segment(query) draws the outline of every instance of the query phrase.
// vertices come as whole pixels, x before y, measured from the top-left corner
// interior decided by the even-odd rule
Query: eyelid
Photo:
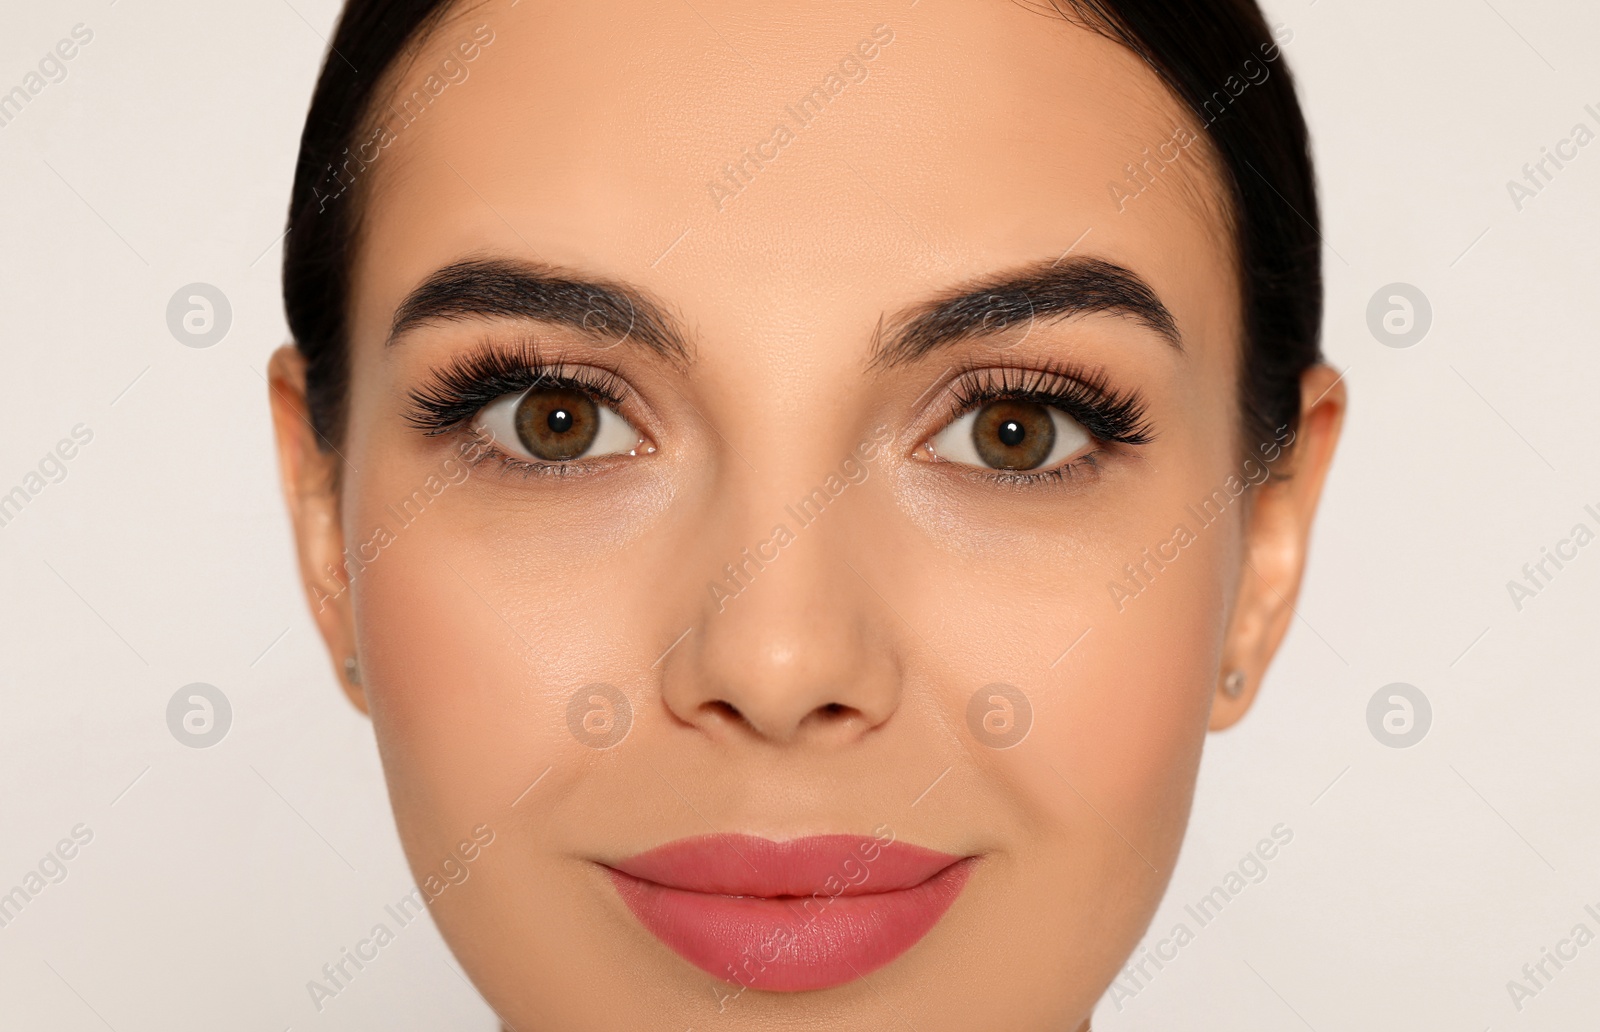
[[[1009,469],[984,465],[975,443],[969,439],[982,406],[970,409],[946,424],[928,439],[927,449],[933,458],[992,473],[1027,474],[1039,475],[1072,465],[1082,460],[1088,452],[1080,453],[1085,447],[1095,445],[1095,440],[1076,419],[1055,406],[1044,406],[1053,424],[1056,437],[1051,453],[1036,469]],[[947,435],[953,436],[953,440],[940,443]],[[1072,440],[1075,431],[1081,439],[1077,441]],[[1061,426],[1063,418],[1070,426]]]
[[[1077,420],[1094,438],[1108,444],[1142,445],[1155,439],[1154,430],[1146,416],[1147,406],[1139,391],[1115,387],[1106,370],[1061,363],[1047,363],[1038,367],[986,366],[961,370],[940,390],[945,412],[924,436],[924,441],[958,418],[988,402],[1003,399],[1024,400],[1055,408]]]
[[[600,460],[624,455],[633,456],[653,449],[644,433],[609,403],[599,400],[595,401],[599,426],[591,448],[607,447],[611,450],[564,460],[545,459],[532,454],[517,454],[528,450],[515,428],[515,413],[522,400],[532,391],[545,389],[544,385],[536,384],[523,391],[503,395],[482,408],[472,419],[470,429],[476,438],[489,442],[489,446],[510,460],[532,466],[570,466],[595,463]],[[631,437],[631,445],[624,450],[623,441]],[[497,430],[498,424],[506,424]]]
[[[450,356],[443,364],[428,371],[422,384],[408,392],[409,408],[404,417],[407,423],[431,437],[466,428],[486,406],[510,393],[522,393],[539,384],[579,390],[612,407],[647,438],[651,435],[650,413],[639,394],[618,371],[599,365],[569,361],[564,357],[547,359],[539,344],[525,337],[505,342],[488,337],[471,350]]]

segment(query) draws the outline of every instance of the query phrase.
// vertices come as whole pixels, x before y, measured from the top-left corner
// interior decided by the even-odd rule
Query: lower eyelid
[[[506,453],[497,448],[491,447],[483,452],[474,463],[495,462],[499,467],[498,472],[503,475],[520,475],[524,477],[550,476],[561,477],[591,475],[601,471],[613,460],[624,457],[619,455],[598,456],[591,459],[580,459],[562,462],[523,459]]]
[[[973,471],[983,474],[987,479],[1011,486],[1025,486],[1069,480],[1079,476],[1100,472],[1101,451],[1094,448],[1075,459],[1050,467],[1033,470],[999,470],[983,469]]]

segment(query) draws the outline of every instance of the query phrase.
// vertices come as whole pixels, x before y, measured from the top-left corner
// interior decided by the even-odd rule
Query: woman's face
[[[292,351],[274,359],[280,438],[308,590],[337,665],[360,658],[354,698],[371,714],[407,856],[439,926],[487,999],[513,1028],[1077,1028],[1145,929],[1177,857],[1205,731],[1238,718],[1282,633],[1342,396],[1327,390],[1298,431],[1296,479],[1256,486],[1286,440],[1244,441],[1238,427],[1239,287],[1218,179],[1197,127],[1137,57],[1090,33],[1009,2],[768,9],[742,4],[523,3],[454,14],[401,69],[342,204],[360,198],[364,223],[353,274],[348,421],[337,454],[322,450],[300,417],[304,378]],[[1239,698],[1218,694],[1223,670],[1247,675]]]

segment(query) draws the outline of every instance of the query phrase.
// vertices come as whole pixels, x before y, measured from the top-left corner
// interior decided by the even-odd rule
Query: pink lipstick
[[[961,893],[974,860],[899,842],[887,830],[881,836],[821,835],[779,842],[749,835],[712,835],[675,841],[606,867],[619,894],[641,923],[677,954],[711,975],[751,988],[775,991],[822,989],[847,983],[891,962],[927,934]]]

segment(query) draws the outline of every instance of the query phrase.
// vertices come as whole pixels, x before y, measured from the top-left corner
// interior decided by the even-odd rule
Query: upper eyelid
[[[994,398],[1052,396],[1039,401],[1052,404],[1080,421],[1091,434],[1105,441],[1141,445],[1155,439],[1155,431],[1148,417],[1148,403],[1140,390],[1116,387],[1105,369],[1058,364],[1033,367],[983,365],[960,370],[940,388],[937,396],[945,399],[945,413],[934,426],[934,431]],[[1068,389],[1085,393],[1088,398],[1070,399],[1061,397]],[[1021,381],[1006,382],[1008,377],[1021,377]],[[1106,417],[1121,426],[1107,425]]]
[[[950,419],[965,414],[991,398],[1032,396],[1042,394],[1059,395],[1074,387],[1110,404],[1123,400],[1094,381],[1100,377],[1092,373],[1080,376],[1068,371],[1048,369],[1025,369],[1006,367],[981,367],[957,372],[936,396],[944,398],[952,408]],[[1028,378],[1023,383],[997,381],[990,377],[1002,377],[1012,375]],[[1143,404],[1143,398],[1131,391],[1125,398]]]
[[[503,391],[493,396],[482,399],[461,397],[459,401],[453,401],[439,393],[425,399],[412,392],[410,410],[405,413],[406,422],[430,436],[436,436],[464,426],[488,407],[509,396],[520,395],[540,385],[538,380],[524,386]],[[553,378],[544,382],[547,387],[571,389],[592,395],[597,402],[609,408],[615,409],[625,404],[625,399],[615,399],[599,395],[592,386],[581,381]],[[452,414],[448,410],[453,407],[460,411]],[[475,406],[468,411],[468,404]]]
[[[572,360],[561,350],[547,358],[544,343],[521,336],[511,339],[482,338],[474,349],[453,355],[424,372],[420,383],[406,392],[411,406],[405,417],[409,423],[431,435],[446,432],[465,423],[494,400],[544,383],[582,390],[613,408],[630,407],[640,399],[637,391],[620,371],[592,363]],[[465,406],[477,403],[470,412]],[[510,382],[492,384],[497,379]]]

